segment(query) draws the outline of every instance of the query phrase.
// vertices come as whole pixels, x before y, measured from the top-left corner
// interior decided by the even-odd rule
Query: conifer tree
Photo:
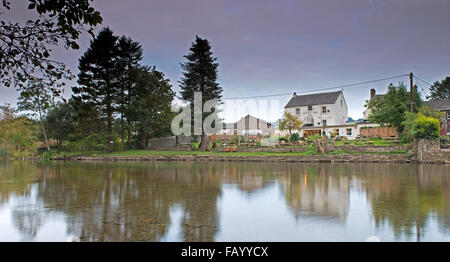
[[[142,58],[143,51],[141,45],[130,38],[123,36],[118,41],[118,62],[116,68],[120,72],[118,72],[120,84],[116,99],[118,106],[118,111],[120,115],[120,124],[121,146],[122,152],[124,149],[125,133],[127,130],[127,140],[131,139],[130,118],[132,118],[130,109],[132,98],[138,94],[133,93],[133,87],[134,77],[133,71],[140,66],[139,64],[143,57]]]
[[[222,96],[222,89],[217,82],[218,67],[217,58],[213,57],[209,41],[196,36],[196,38],[192,45],[188,54],[184,56],[187,60],[186,62],[181,64],[183,71],[183,76],[180,82],[181,91],[181,95],[183,99],[193,104],[194,100],[194,92],[201,92],[202,96],[202,107],[206,101],[214,99],[220,101]],[[202,135],[201,142],[199,146],[200,150],[208,150],[209,146],[209,139],[202,125]],[[202,121],[206,117],[203,113]]]
[[[113,137],[113,128],[114,114],[117,109],[117,104],[115,100],[119,91],[120,93],[118,71],[116,67],[118,63],[118,50],[117,41],[118,39],[109,28],[104,28],[90,43],[89,47],[79,60],[78,87],[73,87],[74,99],[84,104],[89,106],[87,110],[93,110],[97,112],[104,126],[103,131],[108,141],[112,141]],[[112,151],[111,145],[107,148]]]

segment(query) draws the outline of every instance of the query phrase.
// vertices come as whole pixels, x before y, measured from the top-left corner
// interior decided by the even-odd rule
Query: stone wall
[[[421,160],[418,161],[421,163],[441,163],[450,164],[450,151],[448,150],[439,150],[435,151],[431,151],[423,152]]]
[[[292,156],[246,156],[220,155],[189,155],[167,156],[159,156],[155,155],[143,157],[71,157],[70,160],[87,161],[237,161],[260,162],[374,162],[397,163],[408,163],[413,162],[407,154],[385,155],[387,154],[356,154],[352,155],[312,155],[304,156],[300,155]]]
[[[346,152],[388,152],[405,151],[410,150],[408,146],[401,145],[383,146],[360,146],[344,145],[342,146],[336,146],[335,149],[340,150],[342,150]]]
[[[150,139],[148,144],[147,147],[148,149],[157,148],[166,148],[175,147],[176,145],[176,136],[170,136],[172,137],[154,138]],[[192,137],[190,136],[179,136],[178,139],[178,143],[180,144],[191,143],[192,141]]]
[[[450,162],[450,151],[445,149],[440,149],[440,140],[428,140],[422,139],[413,143],[413,158],[420,163],[433,163],[440,162],[445,163]]]

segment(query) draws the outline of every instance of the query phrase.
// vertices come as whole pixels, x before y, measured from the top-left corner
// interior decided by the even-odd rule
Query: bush
[[[440,138],[440,143],[441,147],[446,147],[450,142],[450,136],[445,136]]]
[[[427,117],[423,115],[419,114],[414,121],[412,125],[412,133],[413,137],[420,139],[427,139],[432,140],[441,138],[440,137],[440,122],[437,118]]]
[[[38,135],[39,129],[34,121],[24,118],[16,118],[18,119],[6,120],[0,121],[0,143],[1,153],[3,156],[16,157],[27,157],[35,154],[38,146]]]
[[[79,141],[80,151],[84,152],[97,151],[104,151],[107,149],[107,145],[108,141],[107,140],[103,135],[99,134],[92,134],[87,137]]]
[[[298,133],[293,133],[292,135],[291,133],[290,140],[291,142],[295,142],[300,140],[300,137]]]
[[[279,141],[285,141],[286,143],[289,142],[289,138],[287,137],[279,137]]]

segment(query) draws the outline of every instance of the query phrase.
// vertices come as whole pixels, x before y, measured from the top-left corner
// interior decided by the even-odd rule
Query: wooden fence
[[[398,129],[395,127],[373,127],[369,128],[361,128],[360,131],[360,136],[363,137],[378,137],[382,138],[395,137],[395,138],[399,136]]]

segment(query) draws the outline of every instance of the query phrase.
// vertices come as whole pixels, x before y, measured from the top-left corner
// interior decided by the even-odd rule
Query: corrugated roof
[[[436,100],[425,101],[424,103],[431,108],[431,109],[440,111],[443,110],[450,110],[450,99],[434,99]]]
[[[334,104],[338,98],[341,93],[342,95],[342,91],[338,91],[336,92],[322,93],[306,95],[299,95],[292,97],[285,107],[286,108],[305,106],[313,105],[326,104]]]

